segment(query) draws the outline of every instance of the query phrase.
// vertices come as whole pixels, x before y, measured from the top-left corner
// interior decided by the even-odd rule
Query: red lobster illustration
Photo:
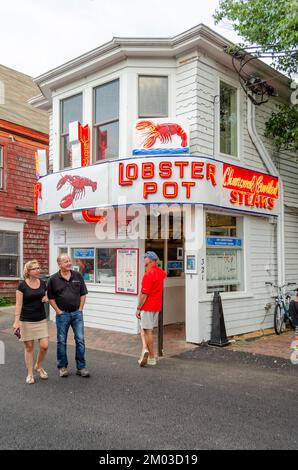
[[[141,130],[146,129],[146,132],[144,134],[146,137],[143,143],[143,148],[149,148],[153,146],[158,138],[162,143],[171,142],[172,140],[172,135],[178,135],[181,139],[181,146],[186,148],[187,144],[187,135],[183,128],[179,125],[174,123],[169,123],[155,124],[153,121],[144,120],[137,123],[136,128],[137,130]]]
[[[91,187],[94,193],[97,188],[97,183],[89,179],[84,177],[76,176],[65,175],[58,181],[56,189],[59,190],[67,183],[73,188],[72,192],[61,199],[60,203],[60,207],[65,208],[69,207],[74,201],[85,196],[85,187]]]

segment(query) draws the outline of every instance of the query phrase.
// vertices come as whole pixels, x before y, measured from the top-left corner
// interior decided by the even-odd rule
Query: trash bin
[[[42,281],[46,282],[46,284],[47,284],[50,277],[49,273],[48,275],[41,275],[40,278]],[[46,315],[46,317],[49,321],[49,304],[47,303],[44,304]]]

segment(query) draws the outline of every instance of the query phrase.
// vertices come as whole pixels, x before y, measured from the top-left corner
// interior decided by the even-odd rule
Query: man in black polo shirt
[[[67,254],[63,254],[58,257],[57,262],[59,267],[59,271],[50,277],[48,284],[47,291],[49,302],[56,312],[57,340],[57,364],[59,371],[60,377],[68,377],[67,342],[67,338],[69,327],[73,329],[76,347],[76,357],[77,375],[84,377],[90,377],[89,371],[86,369],[85,354],[84,329],[83,316],[83,309],[88,291],[82,276],[79,272],[72,271],[72,263],[70,258]]]

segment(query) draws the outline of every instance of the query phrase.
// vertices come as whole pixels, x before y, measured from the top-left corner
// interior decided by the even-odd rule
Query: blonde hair
[[[24,266],[23,275],[24,279],[27,279],[29,277],[29,273],[32,268],[36,265],[40,266],[39,265],[38,261],[35,258],[34,260],[28,261]]]

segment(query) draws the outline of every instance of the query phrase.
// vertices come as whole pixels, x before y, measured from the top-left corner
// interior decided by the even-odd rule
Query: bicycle
[[[277,288],[278,292],[275,298],[274,323],[274,328],[277,335],[279,335],[286,330],[286,328],[289,324],[293,329],[293,324],[289,312],[289,307],[291,296],[289,292],[284,292],[284,288],[292,285],[296,285],[296,283],[288,283],[281,286],[276,285],[271,282],[267,282],[264,284]]]

